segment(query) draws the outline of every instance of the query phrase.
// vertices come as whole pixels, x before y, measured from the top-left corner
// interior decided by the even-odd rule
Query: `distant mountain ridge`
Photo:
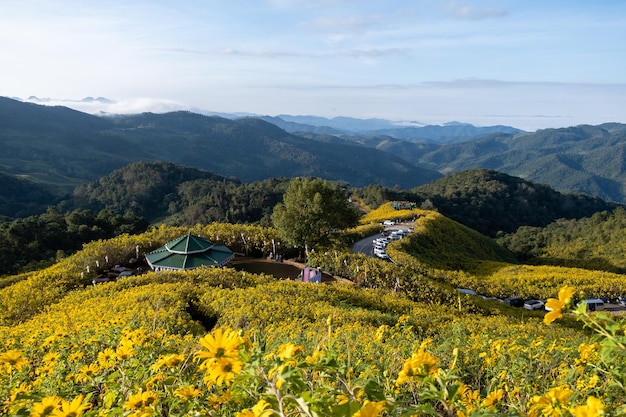
[[[551,186],[558,191],[582,193],[621,203],[626,201],[626,125],[617,123],[542,130],[535,132],[496,132],[472,138],[455,137],[460,143],[438,143],[434,141],[392,137],[382,128],[378,134],[343,133],[332,127],[322,127],[311,124],[297,134],[291,134],[284,129],[299,130],[304,126],[292,120],[326,123],[328,118],[292,118],[280,126],[257,117],[231,119],[188,112],[153,113],[99,117],[60,106],[42,106],[0,97],[0,144],[4,151],[0,156],[0,172],[63,187],[68,191],[79,184],[91,181],[135,161],[164,161],[207,170],[226,177],[235,177],[245,182],[277,177],[311,176],[347,182],[356,187],[372,184],[410,188],[425,184],[446,174],[476,168],[490,169]],[[461,123],[452,122],[440,127],[418,126],[404,128],[405,133],[417,129],[450,132],[445,134],[462,135],[465,129],[476,129]],[[380,119],[368,119],[368,128],[391,124]],[[336,118],[336,122],[349,124],[358,119]]]
[[[508,126],[500,126],[477,127],[467,123],[451,122],[441,125],[424,125],[417,122],[401,123],[383,119],[360,119],[345,117],[338,117],[331,119],[312,116],[300,116],[280,115],[275,117],[263,116],[262,119],[274,124],[291,133],[310,133],[340,136],[348,135],[356,137],[355,141],[365,140],[373,136],[385,136],[406,141],[421,143],[433,143],[437,144],[462,142],[477,137],[494,133],[522,133],[522,130]]]
[[[59,106],[43,106],[0,97],[0,144],[5,151],[0,157],[0,172],[14,175],[18,174],[39,182],[63,186],[69,190],[79,184],[94,180],[130,163],[138,161],[164,161],[207,170],[226,177],[235,177],[243,181],[252,181],[275,177],[314,176],[331,180],[344,181],[356,186],[378,183],[388,186],[410,187],[425,183],[442,176],[435,171],[417,166],[396,156],[357,144],[327,144],[290,134],[274,125],[255,118],[228,119],[182,111],[160,114],[121,115],[113,117],[100,117]]]
[[[444,173],[449,173],[478,168],[486,168],[549,185],[559,191],[567,191],[595,195],[605,200],[626,203],[626,124],[607,123],[597,126],[584,125],[558,129],[547,129],[532,133],[506,134],[493,134],[461,143],[427,148],[415,148],[411,156],[413,162],[423,164]]]
[[[362,135],[367,136],[386,135],[394,138],[418,142],[449,143],[454,143],[491,133],[519,133],[523,131],[509,126],[497,126],[477,127],[470,124],[453,121],[438,125],[429,125],[416,121],[396,121],[378,118],[369,118],[365,119],[341,116],[330,118],[315,116],[281,114],[276,116],[261,115],[246,113],[234,113],[216,112],[199,109],[188,109],[195,113],[226,118],[231,120],[250,117],[261,119],[276,125],[290,133],[309,133],[337,135]],[[92,114],[100,115],[105,114],[117,114],[108,108],[114,109],[115,101],[102,97],[86,97],[80,100],[43,98],[31,96],[24,100],[15,97],[18,100],[37,104],[70,106],[74,105],[79,111],[88,111]],[[183,106],[172,103],[173,108],[168,111],[178,111],[183,110]],[[88,107],[80,106],[87,103]]]

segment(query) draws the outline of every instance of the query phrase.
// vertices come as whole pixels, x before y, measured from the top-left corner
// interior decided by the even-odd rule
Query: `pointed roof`
[[[162,247],[146,254],[146,260],[152,269],[179,270],[185,270],[197,268],[202,266],[217,267],[223,266],[233,258],[234,254],[230,249],[223,245],[216,245],[207,239],[199,236],[188,233],[188,234],[168,242]]]

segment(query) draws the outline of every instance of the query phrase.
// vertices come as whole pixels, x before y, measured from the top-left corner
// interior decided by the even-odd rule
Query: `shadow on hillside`
[[[553,258],[537,258],[527,261],[528,264],[539,266],[543,265],[546,266],[559,266],[573,268],[577,268],[596,271],[603,271],[620,274],[626,274],[626,268],[615,265],[606,259],[600,257],[581,259],[564,259],[551,257]]]

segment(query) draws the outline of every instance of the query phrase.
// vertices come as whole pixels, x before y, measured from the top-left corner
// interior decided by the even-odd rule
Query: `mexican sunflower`
[[[61,398],[54,396],[49,396],[44,398],[39,402],[35,402],[32,407],[31,412],[31,417],[42,417],[51,416],[53,412],[57,410],[61,404]]]
[[[604,416],[604,407],[601,401],[595,397],[591,396],[587,398],[586,405],[577,406],[574,410],[570,410],[575,417],[597,417]]]
[[[552,298],[548,299],[546,303],[546,309],[550,311],[544,316],[544,323],[548,325],[557,319],[562,318],[562,310],[571,303],[571,299],[575,293],[575,289],[569,286],[565,286],[559,290],[558,299]]]
[[[235,415],[238,417],[267,417],[272,415],[272,411],[267,409],[272,406],[266,401],[262,399],[252,408],[252,410],[248,409],[240,411]]]
[[[199,340],[199,344],[206,350],[199,350],[194,356],[202,361],[200,369],[206,371],[204,381],[207,385],[212,384],[220,386],[223,384],[229,385],[236,375],[240,373],[243,365],[240,359],[239,350],[244,342],[243,338],[234,330],[227,328],[223,330],[220,327],[211,334],[208,334]]]
[[[55,417],[77,417],[81,415],[85,411],[91,409],[91,404],[87,401],[85,399],[83,395],[79,395],[70,402],[63,400],[62,399],[59,408],[54,411],[52,415]]]
[[[201,350],[195,353],[196,357],[205,361],[212,360],[216,360],[224,357],[231,358],[239,357],[239,348],[243,343],[242,337],[234,330],[227,328],[223,330],[220,327],[211,334],[208,334],[199,340],[199,344],[206,350]]]
[[[570,396],[575,393],[566,385],[552,388],[545,395],[541,396],[537,395],[532,397],[529,403],[528,417],[551,416],[555,416],[553,417],[564,415],[568,408],[567,406]]]
[[[9,368],[13,368],[19,371],[28,365],[28,361],[24,357],[20,351],[14,350],[10,350],[0,354],[0,364],[2,363],[6,364]]]
[[[352,415],[352,417],[374,417],[381,416],[384,409],[386,405],[386,401],[372,402],[368,400],[365,400],[364,404],[363,404],[362,408]]]
[[[224,384],[228,386],[232,381],[241,371],[243,366],[243,362],[237,359],[224,357],[211,361],[205,361],[210,363],[205,368],[206,371],[204,381],[207,385],[214,384],[218,386]]]
[[[439,360],[428,352],[421,350],[413,354],[411,358],[407,359],[404,364],[403,368],[399,373],[396,381],[396,385],[400,385],[411,380],[411,377],[423,378],[429,375],[435,375],[438,371],[438,365]]]

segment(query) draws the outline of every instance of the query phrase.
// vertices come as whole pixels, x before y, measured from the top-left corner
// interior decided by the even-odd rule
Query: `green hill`
[[[612,211],[605,211],[596,213],[589,217],[578,219],[560,219],[542,228],[526,226],[519,228],[515,233],[501,237],[498,242],[514,252],[517,257],[526,261],[538,264],[559,265],[621,273],[626,272],[626,254],[623,249],[626,245],[626,238],[623,232],[626,228],[626,211],[622,206]]]
[[[410,187],[425,183],[441,176],[435,171],[418,167],[398,157],[360,145],[326,144],[289,134],[276,126],[258,119],[244,119],[232,120],[184,112],[108,117],[97,117],[60,107],[44,107],[0,97],[0,143],[4,151],[0,158],[0,173],[28,176],[35,181],[69,190],[82,183],[93,181],[133,162],[144,161],[163,161],[210,171],[226,177],[234,177],[246,182],[278,177],[315,176],[330,180],[346,181],[355,186],[378,183],[390,186]]]
[[[514,255],[491,239],[479,233],[436,212],[428,211],[416,219],[414,231],[404,238],[391,244],[390,256],[399,263],[412,262],[412,258],[416,259],[424,268],[433,268],[441,270],[476,272],[485,262],[508,263],[517,263]]]
[[[28,180],[17,178],[13,176],[0,173],[0,216],[5,216],[10,218],[25,217],[43,212],[47,206],[55,204],[61,197],[53,195],[47,188]]]
[[[216,175],[207,171],[161,162],[137,162],[117,170],[96,181],[78,186],[75,190],[70,204],[77,208],[88,208],[95,211],[104,209],[119,213],[130,211],[145,218],[150,222],[160,221],[191,226],[197,223],[209,223],[215,221],[223,221],[237,223],[269,222],[269,217],[275,205],[281,201],[289,180],[284,178],[270,179],[246,183]]]
[[[474,169],[451,174],[427,184],[408,190],[397,190],[374,185],[358,189],[353,192],[366,206],[375,207],[387,201],[404,200],[415,202],[418,207],[429,210],[436,210],[448,217],[485,235],[494,237],[500,233],[512,233],[522,226],[531,226],[542,227],[562,218],[569,219],[587,217],[601,211],[612,210],[622,205],[604,201],[599,198],[575,193],[563,193],[556,191],[549,186],[492,170]]]
[[[504,134],[495,134],[458,144],[446,145],[434,150],[424,152],[413,160],[432,167],[442,172],[450,172],[478,168],[491,169],[527,179],[537,183],[548,184],[556,190],[594,195],[609,201],[626,202],[626,170],[624,164],[624,159],[626,144],[626,125],[613,123],[596,126],[584,125],[566,128],[541,130],[534,133]]]
[[[477,169],[455,173],[412,190],[424,208],[435,208],[443,214],[459,222],[488,236],[495,237],[498,232],[511,233],[521,226],[544,226],[561,218],[578,218],[587,217],[597,212],[616,208],[619,204],[606,202],[599,198],[581,194],[558,192],[548,185],[540,184],[492,170]]]

